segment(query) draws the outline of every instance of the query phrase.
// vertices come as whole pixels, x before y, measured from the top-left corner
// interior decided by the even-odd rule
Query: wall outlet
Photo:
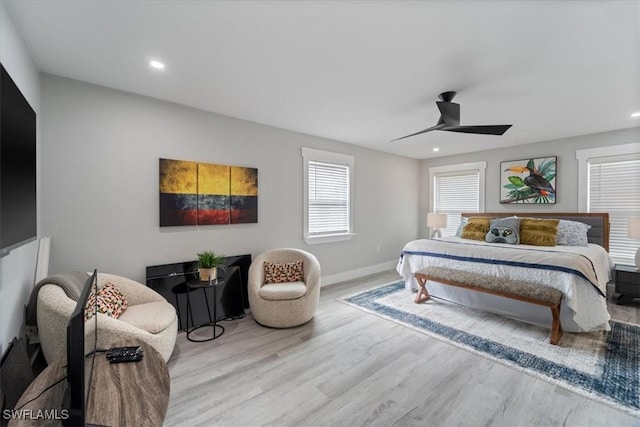
[[[377,245],[376,248],[377,253],[380,253],[381,249],[381,246],[379,245]]]

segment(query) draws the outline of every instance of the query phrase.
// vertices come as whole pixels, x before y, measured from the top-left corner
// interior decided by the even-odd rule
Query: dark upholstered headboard
[[[591,226],[587,235],[589,243],[597,244],[605,248],[609,252],[609,228],[610,226],[608,213],[579,213],[533,212],[515,212],[511,213],[507,212],[487,212],[479,213],[462,213],[462,217],[505,217],[515,215],[519,217],[548,218],[554,218],[581,222]]]

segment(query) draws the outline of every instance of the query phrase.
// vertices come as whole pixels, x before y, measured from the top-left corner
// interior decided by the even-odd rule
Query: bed
[[[551,218],[579,222],[590,226],[587,234],[588,246],[553,246],[513,245],[465,239],[458,237],[414,240],[406,244],[398,262],[397,271],[403,277],[407,291],[417,291],[417,285],[414,275],[416,271],[433,266],[438,266],[491,275],[540,284],[558,289],[564,294],[561,309],[561,319],[563,330],[569,332],[586,332],[610,329],[606,300],[606,284],[610,279],[614,265],[608,254],[609,244],[609,218],[607,213],[530,213],[518,212],[517,218]],[[433,296],[460,304],[546,327],[551,327],[551,317],[548,308],[428,281],[427,285],[429,293]],[[462,213],[463,218],[476,217],[503,218],[511,215],[504,213]]]

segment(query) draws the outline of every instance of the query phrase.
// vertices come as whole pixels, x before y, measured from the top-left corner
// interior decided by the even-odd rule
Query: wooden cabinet
[[[113,343],[113,347],[119,346],[138,345],[142,346],[143,356],[142,361],[130,363],[109,363],[104,353],[97,353],[93,367],[93,375],[86,376],[85,380],[90,390],[86,404],[86,421],[92,425],[113,426],[142,426],[161,427],[169,404],[170,379],[167,367],[161,355],[151,346],[143,342],[127,342]],[[16,406],[20,410],[12,414],[8,427],[42,427],[47,426],[58,427],[68,415],[62,408],[62,402],[67,382],[60,380],[66,378],[66,356],[49,365],[32,383],[22,395]],[[87,358],[85,362],[87,369],[91,369],[93,358]]]

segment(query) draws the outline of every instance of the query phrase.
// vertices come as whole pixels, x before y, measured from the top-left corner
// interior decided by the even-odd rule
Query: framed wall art
[[[208,225],[250,223],[258,223],[258,170],[253,168],[167,159],[159,159],[160,226]]]
[[[197,162],[164,159],[160,159],[160,180],[159,184],[160,194],[160,226],[174,226],[197,225]]]
[[[557,156],[552,157],[532,158],[519,160],[500,162],[501,175],[500,184],[500,204],[522,203],[537,204],[556,204],[556,174]]]

